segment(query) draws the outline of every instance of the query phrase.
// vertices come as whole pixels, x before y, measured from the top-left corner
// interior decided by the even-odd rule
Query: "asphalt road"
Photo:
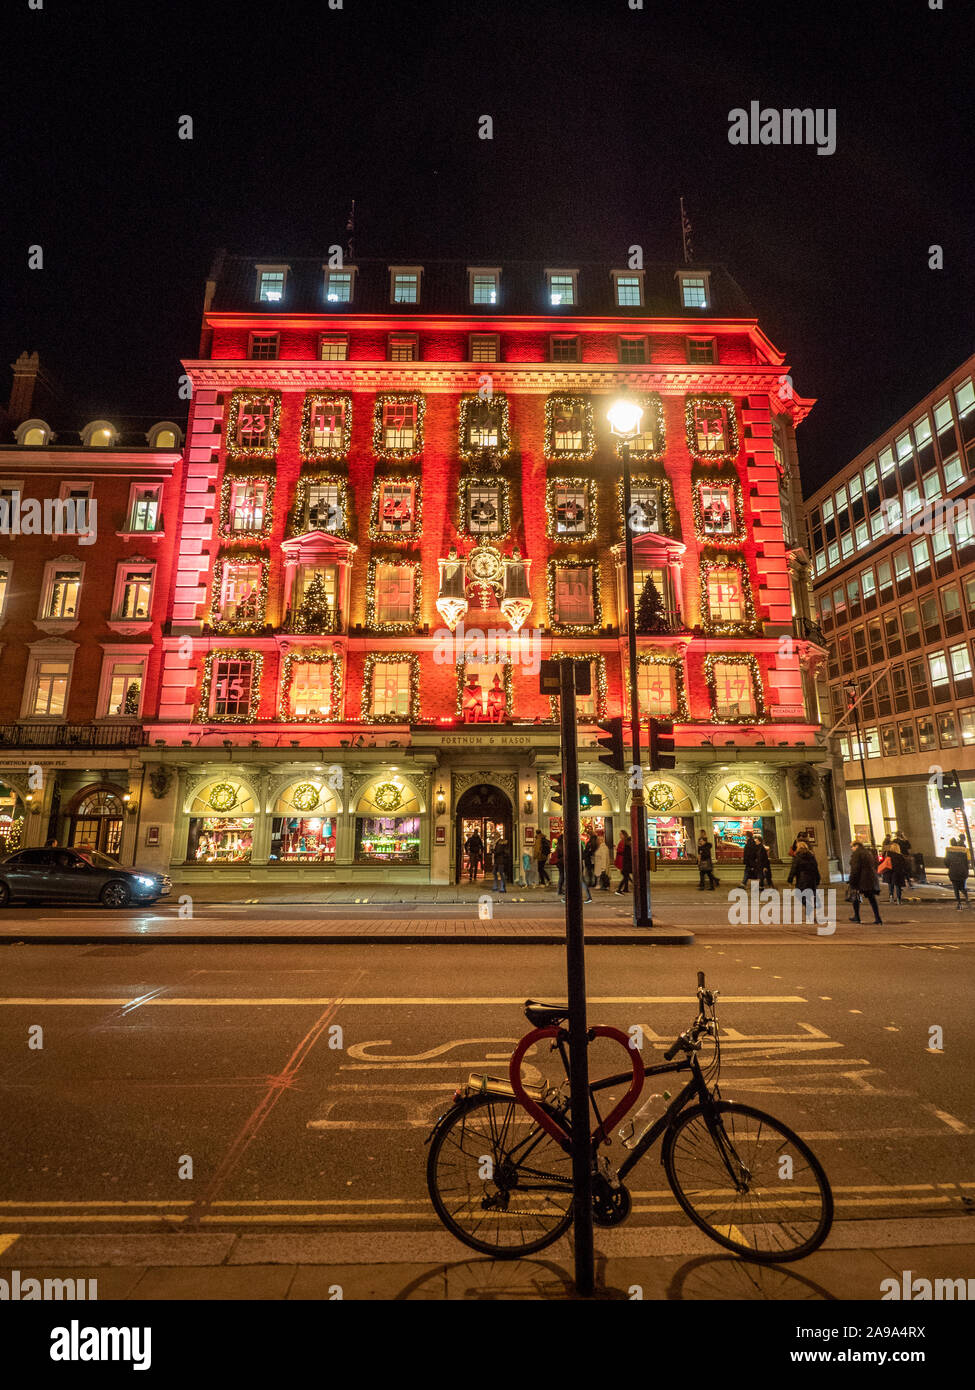
[[[181,1229],[260,1232],[354,1231],[372,1233],[380,1260],[385,1233],[437,1230],[423,1181],[428,1127],[470,1071],[505,1072],[506,1059],[524,1031],[523,999],[564,997],[564,955],[557,947],[403,946],[7,946],[1,948],[0,1233],[142,1233]],[[956,1218],[975,1206],[970,990],[975,945],[847,944],[838,939],[785,945],[700,943],[689,949],[591,948],[587,956],[590,1021],[641,1027],[656,1058],[693,1016],[695,973],[701,967],[721,993],[719,1016],[725,1035],[722,1093],[767,1109],[797,1130],[822,1158],[835,1190],[839,1223],[875,1218]],[[658,1164],[649,1155],[629,1179],[635,1205],[628,1226],[683,1224]],[[538,1054],[528,1062],[553,1078],[552,1059]],[[931,1028],[942,1029],[942,1051],[930,1048]],[[36,1026],[43,1028],[43,1048],[28,1046]],[[600,1072],[601,1054],[593,1048],[592,1074]]]

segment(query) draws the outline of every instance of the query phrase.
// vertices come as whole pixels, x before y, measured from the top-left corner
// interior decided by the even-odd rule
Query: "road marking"
[[[922,1102],[922,1107],[934,1115],[955,1133],[969,1135],[973,1132],[969,1127],[948,1113],[927,1102]]]
[[[183,997],[151,998],[140,1001],[143,1007],[190,1007],[203,1006],[226,1007],[298,1006],[323,1007],[334,1003],[334,996],[274,997]],[[390,1006],[524,1006],[524,997],[346,997],[342,1002],[345,1007]],[[17,1007],[118,1007],[134,1002],[122,997],[0,997],[0,1006]],[[655,1004],[694,1004],[693,996],[595,996],[588,999],[589,1006]],[[768,996],[723,996],[722,1005],[780,1004],[809,1003],[806,998],[798,995]]]
[[[0,1254],[10,1248],[19,1238],[19,1234],[0,1234]]]

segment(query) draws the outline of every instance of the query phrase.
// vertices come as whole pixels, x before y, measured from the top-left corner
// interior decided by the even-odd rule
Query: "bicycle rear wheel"
[[[443,1117],[433,1135],[427,1166],[427,1186],[436,1212],[449,1231],[470,1248],[500,1259],[514,1259],[540,1250],[556,1241],[573,1222],[571,1157],[512,1099],[482,1095],[463,1100]],[[558,1112],[544,1105],[546,1113],[558,1119]]]
[[[662,1157],[669,1182],[682,1209],[708,1235],[723,1246],[761,1264],[799,1260],[819,1248],[831,1228],[833,1213],[832,1193],[823,1168],[804,1142],[788,1127],[758,1109],[737,1103],[719,1101],[707,1106],[696,1105],[684,1111],[665,1137]]]

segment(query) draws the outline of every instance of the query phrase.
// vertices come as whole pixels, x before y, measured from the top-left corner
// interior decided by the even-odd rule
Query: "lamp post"
[[[626,600],[631,713],[632,763],[638,774],[632,779],[638,784],[632,788],[631,819],[633,866],[634,926],[652,928],[652,922],[648,872],[648,844],[641,764],[639,703],[637,679],[637,654],[634,592],[635,582],[631,511],[630,441],[639,434],[643,408],[633,399],[624,395],[617,399],[607,412],[612,433],[620,439],[623,477],[623,514],[625,538]]]
[[[855,683],[850,681],[845,686],[849,710],[853,713],[861,771],[861,777],[871,844],[874,848],[876,844],[872,820],[864,758],[863,743],[859,715],[859,701],[860,697]]]

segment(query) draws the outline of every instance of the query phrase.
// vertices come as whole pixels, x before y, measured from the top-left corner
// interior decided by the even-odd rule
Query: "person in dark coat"
[[[468,855],[469,881],[473,881],[478,877],[484,857],[484,843],[476,829],[466,842],[464,847]]]
[[[851,859],[848,879],[854,916],[849,920],[860,922],[860,899],[864,896],[869,902],[873,911],[875,923],[882,924],[877,902],[879,883],[877,875],[877,859],[874,850],[854,840],[851,845]]]
[[[759,849],[752,831],[747,831],[743,848],[743,873],[742,886],[747,887],[749,879],[760,878],[759,865]]]
[[[507,841],[502,835],[495,840],[493,847],[493,891],[506,892],[505,879],[511,877],[511,862],[510,849]]]
[[[584,882],[587,886],[591,886],[595,881],[595,876],[593,866],[593,856],[598,846],[598,842],[595,832],[591,829],[584,842],[582,850],[582,862]]]
[[[772,887],[771,865],[768,850],[761,836],[755,838],[758,853],[757,860],[758,875],[760,882],[760,888]]]
[[[821,878],[819,867],[814,855],[805,841],[799,840],[796,849],[788,877],[788,882],[794,884],[799,893],[811,896],[802,898],[807,911],[811,910],[815,917],[816,894]]]
[[[709,878],[708,891],[713,891],[717,882],[713,872],[712,853],[712,845],[702,830],[697,845],[697,852],[699,872],[699,891],[705,890],[705,879]]]
[[[962,906],[961,898],[963,894],[966,903],[970,902],[967,890],[966,882],[970,869],[969,857],[968,852],[960,838],[952,838],[948,846],[944,861],[948,876],[954,891],[956,903],[956,910],[960,911]]]
[[[616,891],[616,895],[621,895],[630,890],[630,881],[633,867],[632,860],[632,848],[630,835],[622,830],[617,847],[615,861],[616,866],[622,874],[622,881],[620,886]]]

